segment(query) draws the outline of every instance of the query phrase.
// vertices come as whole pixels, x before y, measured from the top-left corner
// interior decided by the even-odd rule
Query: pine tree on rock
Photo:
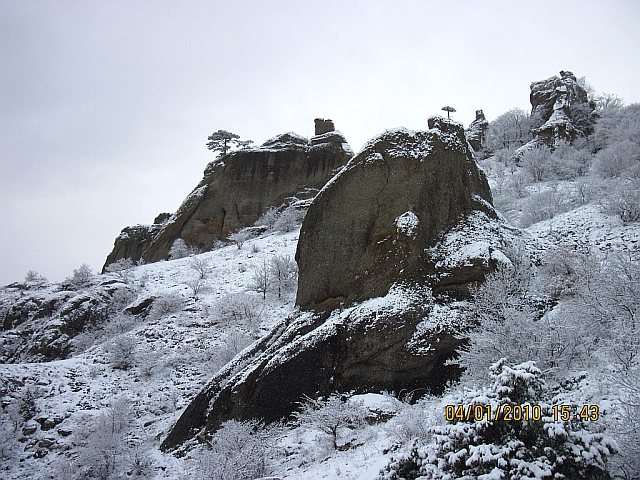
[[[456,109],[450,106],[445,106],[440,109],[447,112],[448,119],[450,119],[450,113],[452,113],[456,112]]]
[[[207,148],[213,152],[220,151],[222,155],[226,155],[233,146],[243,145],[248,145],[247,141],[239,142],[240,136],[234,133],[224,130],[218,130],[210,135],[208,138]]]

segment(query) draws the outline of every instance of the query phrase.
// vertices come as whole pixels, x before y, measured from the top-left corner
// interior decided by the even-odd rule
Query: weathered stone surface
[[[486,140],[486,136],[489,124],[482,110],[476,110],[476,118],[469,126],[465,133],[468,141],[474,151],[479,152],[484,147]]]
[[[272,331],[221,370],[187,408],[161,446],[164,450],[175,448],[188,439],[215,431],[225,420],[259,418],[269,422],[288,417],[303,396],[328,395],[334,391],[379,392],[441,392],[447,381],[459,375],[458,367],[445,365],[462,343],[450,321],[441,323],[438,316],[448,307],[445,293],[464,293],[469,284],[483,280],[485,274],[507,258],[499,251],[514,242],[516,234],[501,222],[490,204],[491,196],[485,176],[476,166],[461,125],[439,117],[429,119],[429,131],[414,132],[402,129],[388,131],[370,141],[364,148],[313,200],[303,224],[296,257],[300,268],[298,302],[304,308],[275,326]]]
[[[279,206],[288,198],[296,196],[301,198],[320,189],[336,171],[350,159],[353,153],[342,135],[332,129],[314,138],[313,143],[301,136],[291,132],[279,135],[268,140],[261,146],[232,152],[209,164],[205,170],[203,179],[170,218],[156,218],[164,223],[159,225],[128,227],[122,231],[105,263],[105,267],[121,258],[130,258],[135,262],[141,258],[148,263],[166,259],[173,242],[180,237],[187,245],[197,247],[205,251],[211,248],[216,241],[241,228],[252,225],[270,206]],[[323,131],[334,124],[330,121],[322,121],[319,128]]]
[[[568,71],[560,71],[560,77],[554,76],[542,81],[532,82],[531,87],[530,100],[532,107],[531,116],[533,123],[533,140],[518,149],[515,154],[516,158],[520,157],[527,150],[544,145],[553,149],[560,142],[565,141],[571,143],[577,138],[591,134],[595,123],[595,104],[589,101],[587,94],[584,88],[580,86],[574,74]]]
[[[462,126],[441,117],[431,117],[428,131],[390,130],[371,140],[355,158],[318,195],[310,207],[302,226],[296,257],[299,268],[297,304],[304,308],[316,308],[324,302],[360,301],[385,294],[395,281],[405,279],[421,282],[433,272],[433,264],[425,255],[425,250],[437,244],[439,234],[455,225],[467,213],[473,210],[482,210],[493,214],[491,193],[485,176],[478,168],[467,145]],[[401,215],[414,215],[417,224],[411,233],[403,232],[398,223]],[[468,281],[462,277],[460,283]]]

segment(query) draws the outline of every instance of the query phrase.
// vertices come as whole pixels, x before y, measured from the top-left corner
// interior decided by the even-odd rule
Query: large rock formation
[[[390,130],[371,140],[314,199],[304,220],[296,256],[300,269],[297,303],[303,308],[275,326],[271,332],[227,365],[189,405],[163,444],[162,449],[172,449],[194,436],[214,431],[226,420],[260,418],[270,422],[290,415],[303,395],[327,395],[335,391],[439,392],[460,370],[454,366],[445,366],[461,342],[457,322],[458,315],[447,294],[464,294],[469,284],[480,280],[500,261],[508,261],[500,251],[517,236],[501,223],[491,204],[491,194],[485,177],[475,163],[461,125],[440,117],[430,118],[428,131]]]
[[[173,242],[180,237],[186,244],[206,251],[213,246],[214,242],[243,227],[252,225],[270,206],[280,206],[289,197],[307,198],[315,194],[337,170],[347,162],[353,154],[343,135],[334,129],[332,120],[316,119],[316,135],[309,140],[294,133],[281,134],[266,141],[261,146],[232,152],[209,164],[205,170],[203,179],[171,217],[159,217],[153,225],[141,225],[125,228],[115,241],[114,248],[107,258],[104,267],[122,258],[130,258],[135,262],[140,259],[148,263],[166,259]]]
[[[476,118],[469,126],[465,133],[469,143],[475,152],[479,152],[484,146],[486,142],[486,137],[489,124],[482,110],[476,110]]]
[[[578,82],[574,74],[568,71],[560,71],[560,77],[554,76],[542,81],[533,82],[530,87],[530,100],[532,107],[531,116],[533,124],[533,139],[516,151],[516,157],[521,156],[526,150],[544,145],[553,149],[562,141],[572,143],[577,138],[591,134],[595,123],[595,104],[588,99],[587,92]]]
[[[321,191],[312,204],[303,223],[296,258],[299,268],[299,282],[297,302],[303,308],[316,308],[325,302],[335,305],[347,301],[358,301],[386,294],[392,284],[400,279],[423,282],[434,273],[434,263],[429,258],[428,250],[437,244],[440,234],[455,226],[469,211],[480,210],[494,216],[490,190],[484,173],[479,170],[468,147],[463,128],[458,124],[440,117],[431,117],[428,131],[390,130],[372,139],[335,179]],[[475,270],[444,279],[435,279],[434,287],[462,285],[483,278]]]

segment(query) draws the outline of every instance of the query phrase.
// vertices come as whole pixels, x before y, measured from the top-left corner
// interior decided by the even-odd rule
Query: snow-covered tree
[[[129,258],[122,258],[104,268],[106,272],[114,274],[127,284],[130,280],[131,269],[133,268],[133,261]]]
[[[274,457],[275,443],[278,437],[278,426],[266,427],[256,420],[252,420],[241,422],[231,420],[222,424],[221,428],[206,440],[206,446],[198,453],[197,478],[203,478],[219,480],[240,480],[257,478],[269,473],[270,461]]]
[[[189,263],[190,267],[198,274],[199,278],[204,279],[211,273],[213,269],[208,259],[204,258],[201,256],[194,256]]]
[[[73,275],[65,280],[75,287],[79,287],[84,286],[91,282],[94,276],[92,270],[88,264],[84,263],[77,269],[73,269]]]
[[[183,258],[199,254],[200,250],[196,247],[192,246],[187,246],[186,242],[181,238],[177,238],[173,243],[170,249],[169,254],[169,259],[172,260]]]
[[[252,237],[251,232],[247,229],[241,229],[229,235],[229,240],[233,241],[239,250],[240,250],[246,241]]]
[[[295,280],[297,275],[297,264],[289,256],[273,255],[269,264],[269,272],[274,285],[278,292],[278,298],[281,298],[282,292],[292,289],[295,284]]]
[[[366,423],[365,418],[368,412],[366,408],[358,402],[350,400],[349,395],[342,395],[335,393],[326,398],[320,397],[316,400],[305,396],[300,403],[300,409],[292,414],[297,425],[302,426],[309,427],[323,432],[331,437],[334,451],[338,449],[338,437],[346,430],[361,427]]]
[[[241,141],[239,135],[225,130],[219,130],[208,136],[207,148],[213,152],[220,151],[222,156],[226,155],[232,147],[248,148],[253,141],[251,140],[247,140]]]
[[[528,142],[532,137],[531,131],[532,123],[529,114],[525,111],[518,108],[514,108],[499,116],[490,123],[487,133],[487,150],[494,152],[503,149],[514,150]]]
[[[252,278],[251,288],[257,292],[262,294],[263,298],[266,299],[266,293],[270,290],[271,286],[271,280],[270,269],[265,260],[262,265],[257,267]]]
[[[542,380],[540,371],[533,362],[527,362],[511,367],[503,359],[491,366],[492,387],[462,392],[452,397],[444,408],[448,423],[433,428],[433,442],[427,445],[417,445],[407,457],[392,461],[380,475],[385,479],[417,478],[428,479],[476,478],[481,479],[607,479],[611,478],[607,461],[617,450],[615,442],[592,426],[599,416],[598,408],[579,406],[575,412],[569,404],[563,410],[562,406],[570,401],[570,392],[555,392],[548,388]]]

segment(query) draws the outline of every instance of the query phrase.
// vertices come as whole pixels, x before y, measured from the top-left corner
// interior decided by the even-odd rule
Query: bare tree
[[[278,291],[278,298],[281,298],[283,290],[287,290],[293,285],[297,270],[297,264],[288,256],[274,255],[271,260],[269,267],[271,277]]]
[[[190,267],[195,270],[201,279],[205,279],[213,269],[210,264],[209,261],[201,256],[194,256],[190,261]]]
[[[307,426],[321,431],[331,436],[334,451],[338,449],[338,440],[340,433],[343,429],[349,429],[361,427],[365,424],[365,418],[368,412],[360,403],[350,400],[348,395],[341,395],[334,393],[326,399],[321,397],[315,400],[305,396],[300,403],[300,410],[294,413],[293,416],[297,424]]]
[[[270,271],[265,259],[262,265],[256,268],[253,276],[251,285],[252,289],[262,294],[264,300],[266,298],[266,294],[269,290],[271,286],[271,280]]]

